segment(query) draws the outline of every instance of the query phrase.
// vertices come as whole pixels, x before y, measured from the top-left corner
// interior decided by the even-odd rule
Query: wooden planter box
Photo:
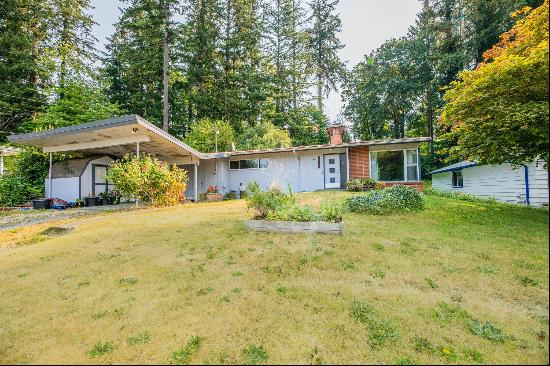
[[[223,195],[220,193],[207,193],[206,198],[207,196],[207,202],[215,202],[222,201],[223,199]]]
[[[324,233],[342,235],[343,223],[313,222],[276,221],[258,220],[246,220],[245,225],[248,230],[254,231],[277,232],[308,233]]]

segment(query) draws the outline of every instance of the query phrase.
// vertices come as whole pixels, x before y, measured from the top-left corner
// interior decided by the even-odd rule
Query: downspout
[[[349,180],[350,173],[349,170],[349,147],[346,147],[346,184]],[[345,188],[345,185],[344,186]]]
[[[525,196],[527,205],[530,205],[530,196],[529,183],[529,179],[528,166],[526,165],[524,165],[525,186]]]

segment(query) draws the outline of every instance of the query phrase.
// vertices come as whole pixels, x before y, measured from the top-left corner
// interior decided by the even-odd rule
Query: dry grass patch
[[[246,232],[242,221],[249,216],[242,200],[117,213],[69,222],[76,227],[72,232],[31,245],[0,248],[0,360],[4,363],[252,363],[400,363],[548,363],[548,212],[488,203],[470,203],[428,196],[425,212],[384,217],[346,214],[344,236]],[[315,206],[328,197],[344,198],[348,192],[324,192],[299,195],[301,200]],[[32,236],[45,228],[39,225],[21,230]],[[18,231],[0,237],[0,244],[22,234]]]

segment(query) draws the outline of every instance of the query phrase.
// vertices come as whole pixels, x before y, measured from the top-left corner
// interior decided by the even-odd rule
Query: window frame
[[[463,188],[464,186],[464,179],[462,171],[462,169],[458,170],[456,170],[451,172],[451,182],[452,188]],[[461,179],[460,178],[461,183],[459,186],[458,182],[458,178],[456,181],[457,182],[455,185],[455,173],[457,177],[459,172]]]
[[[369,151],[369,166],[370,176],[377,181],[392,183],[420,182],[420,152],[418,148],[407,148],[403,149],[397,149],[381,150]],[[403,156],[403,161],[404,165],[403,168],[404,172],[403,173],[404,180],[390,181],[383,181],[379,180],[378,174],[378,170],[379,160],[377,154],[380,152],[388,152],[390,151],[401,151]],[[407,151],[416,151],[417,157],[416,164],[407,164]],[[416,180],[408,180],[407,168],[412,166],[416,166],[417,176]],[[376,178],[373,178],[373,165],[377,166],[376,167]],[[372,164],[374,160],[375,164]]]
[[[230,171],[249,170],[262,170],[267,169],[269,168],[270,160],[269,158],[254,158],[252,159],[237,159],[229,160],[229,169]],[[250,168],[241,168],[241,166],[240,162],[244,160],[248,160],[251,161],[256,160],[258,165],[258,167]],[[231,168],[231,163],[233,162],[237,162],[238,164],[238,168]],[[267,161],[267,166],[263,167],[262,168],[261,162],[262,160]]]

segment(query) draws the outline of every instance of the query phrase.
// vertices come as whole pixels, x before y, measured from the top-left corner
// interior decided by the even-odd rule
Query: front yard
[[[0,232],[0,363],[403,363],[522,363],[535,364],[548,363],[549,300],[548,285],[548,211],[490,203],[473,203],[429,196],[424,212],[383,217],[367,215],[345,214],[344,236],[261,233],[247,233],[242,220],[249,217],[243,201],[235,201],[113,213],[67,220],[76,229],[64,236],[50,237],[40,234],[50,223]],[[316,204],[326,197],[348,195],[345,191],[299,194],[300,200]]]

